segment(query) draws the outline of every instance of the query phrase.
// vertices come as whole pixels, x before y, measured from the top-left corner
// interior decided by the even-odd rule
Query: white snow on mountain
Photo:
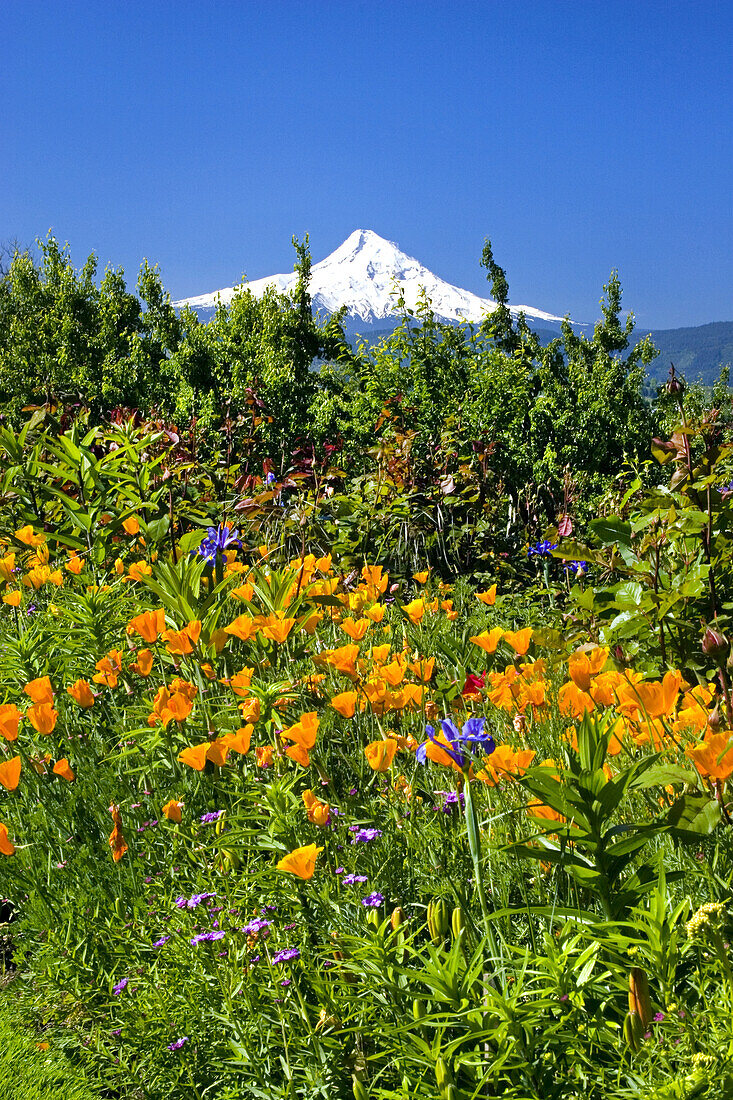
[[[481,297],[446,282],[435,275],[415,259],[402,252],[396,244],[386,240],[373,231],[357,229],[329,256],[312,266],[310,292],[315,310],[331,314],[345,304],[350,317],[369,326],[393,317],[398,288],[403,296],[407,307],[415,309],[421,287],[426,292],[436,316],[445,321],[478,323],[497,306],[493,300]],[[239,288],[231,287],[174,302],[175,307],[189,306],[201,314],[212,313],[219,301],[228,306]],[[297,277],[294,273],[271,276],[242,284],[257,297],[271,285],[280,293],[294,288]],[[523,312],[535,321],[558,322],[563,319],[529,306],[510,306],[513,313]]]

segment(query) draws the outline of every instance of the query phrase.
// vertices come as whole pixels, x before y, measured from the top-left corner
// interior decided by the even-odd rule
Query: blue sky
[[[160,264],[165,284],[176,298],[293,268],[292,236],[309,232],[314,260],[324,258],[356,227],[374,229],[450,281],[482,294],[487,290],[478,261],[485,235],[508,274],[511,300],[591,321],[611,268],[619,268],[626,308],[633,309],[641,327],[669,327],[733,319],[733,88],[730,46],[733,34],[733,3],[627,0],[403,1],[314,0],[257,2],[138,0],[58,3],[27,1],[0,5],[0,31],[3,38],[0,200],[0,240],[32,241],[52,228],[80,265],[91,250],[134,280],[142,257]]]

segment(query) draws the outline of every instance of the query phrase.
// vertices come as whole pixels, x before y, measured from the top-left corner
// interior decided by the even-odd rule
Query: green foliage
[[[67,1100],[91,1100],[100,1094],[87,1080],[81,1069],[68,1060],[56,1045],[57,1032],[32,1031],[24,1014],[29,1008],[21,1001],[21,1011],[18,1010],[17,991],[10,983],[0,990],[0,1089],[4,1100],[57,1100],[60,1096]]]

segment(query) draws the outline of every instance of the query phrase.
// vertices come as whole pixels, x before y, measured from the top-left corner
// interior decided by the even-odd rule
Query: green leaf
[[[616,545],[628,547],[631,545],[631,527],[629,523],[614,517],[604,517],[591,521],[590,528],[595,536],[605,545]]]
[[[685,792],[671,807],[667,816],[667,822],[672,828],[672,834],[681,840],[698,840],[700,836],[711,834],[721,821],[721,811],[717,800],[704,792]]]

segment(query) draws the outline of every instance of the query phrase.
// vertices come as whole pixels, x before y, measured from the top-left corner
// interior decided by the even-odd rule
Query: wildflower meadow
[[[493,1098],[709,1098],[733,1095],[732,842],[733,709],[729,670],[733,569],[731,541],[733,446],[722,400],[672,379],[654,407],[638,400],[633,425],[611,409],[622,446],[613,459],[610,429],[597,445],[590,426],[565,424],[578,462],[559,462],[560,445],[532,454],[545,413],[533,405],[533,434],[519,431],[528,410],[488,411],[480,433],[458,390],[440,406],[396,373],[400,340],[414,341],[414,381],[431,370],[442,386],[468,347],[428,320],[420,336],[406,329],[372,358],[372,397],[353,358],[337,392],[334,371],[308,376],[346,423],[349,392],[371,438],[293,422],[255,380],[240,381],[240,411],[212,399],[199,419],[125,408],[107,411],[64,397],[17,410],[0,425],[0,876],[3,1004],[35,1039],[36,1053],[85,1075],[90,1096],[133,1099],[486,1100]],[[495,329],[481,370],[519,370],[521,332]],[[574,352],[592,380],[612,325]],[[498,445],[490,432],[513,416],[517,434]]]

